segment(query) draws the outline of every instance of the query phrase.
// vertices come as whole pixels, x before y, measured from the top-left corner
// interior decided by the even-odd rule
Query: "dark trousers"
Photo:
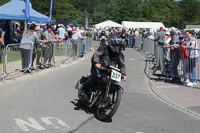
[[[21,49],[21,53],[22,63],[22,69],[28,69],[30,65],[30,64],[31,50],[29,49]]]
[[[87,90],[88,90],[93,87],[94,83],[95,84],[97,80],[97,75],[99,74],[99,70],[97,68],[93,67],[92,67],[90,71],[91,71],[91,75],[89,76],[87,80],[83,85],[83,87]]]
[[[178,71],[178,67],[180,60],[180,56],[177,49],[173,50],[171,50],[170,53],[171,62],[172,68],[172,73],[174,78],[178,78],[179,76]]]

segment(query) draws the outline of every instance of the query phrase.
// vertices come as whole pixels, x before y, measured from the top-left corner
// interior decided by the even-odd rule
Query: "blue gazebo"
[[[25,20],[25,2],[21,0],[11,0],[11,1],[1,6],[0,7],[0,20]],[[44,22],[49,22],[49,17],[46,16],[42,14],[31,8],[30,9],[30,20],[28,21]]]

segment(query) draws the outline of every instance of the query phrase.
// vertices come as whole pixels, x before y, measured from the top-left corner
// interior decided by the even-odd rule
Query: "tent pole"
[[[28,22],[29,21],[25,20],[25,26],[24,27],[26,31],[28,23]]]

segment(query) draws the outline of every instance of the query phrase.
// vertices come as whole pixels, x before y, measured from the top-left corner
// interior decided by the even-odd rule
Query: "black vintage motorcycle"
[[[89,107],[94,107],[96,110],[97,119],[104,121],[111,119],[112,117],[116,112],[120,104],[121,100],[121,96],[124,90],[123,89],[118,83],[121,81],[121,74],[119,69],[112,66],[108,66],[110,67],[101,67],[101,69],[99,69],[100,73],[98,76],[97,81],[97,82],[92,88],[91,86],[90,92],[85,92],[87,93],[82,94],[80,89],[83,83],[86,82],[88,77],[82,77],[78,82],[76,86],[76,89],[78,89],[78,94],[79,102]]]

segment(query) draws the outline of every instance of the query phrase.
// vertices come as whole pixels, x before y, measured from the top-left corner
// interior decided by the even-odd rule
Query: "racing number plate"
[[[116,81],[119,82],[121,81],[121,73],[117,71],[113,70],[112,69],[111,78],[111,79]]]

